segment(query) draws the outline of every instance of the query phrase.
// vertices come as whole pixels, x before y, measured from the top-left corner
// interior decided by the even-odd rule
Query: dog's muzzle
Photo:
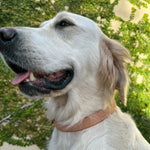
[[[32,96],[44,95],[49,94],[53,90],[61,90],[65,88],[72,80],[74,75],[74,73],[73,69],[68,68],[56,71],[49,73],[32,71],[32,69],[30,69],[30,65],[27,62],[31,62],[29,58],[23,58],[23,53],[21,58],[19,54],[19,56],[16,56],[16,54],[19,50],[20,44],[18,44],[18,41],[20,41],[19,34],[16,29],[12,28],[3,28],[1,29],[0,30],[0,52],[8,66],[16,73],[16,75],[12,82],[12,84],[17,85],[19,85],[20,90],[27,95]],[[22,63],[22,61],[23,61],[27,63]]]

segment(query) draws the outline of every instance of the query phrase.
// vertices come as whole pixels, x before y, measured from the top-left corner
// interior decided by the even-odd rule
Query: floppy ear
[[[99,70],[100,76],[100,84],[102,89],[103,87],[104,92],[108,97],[108,93],[112,98],[112,93],[113,95],[116,88],[119,92],[120,98],[124,105],[126,105],[126,100],[128,85],[129,81],[127,73],[125,63],[126,65],[127,60],[129,60],[130,56],[128,52],[122,45],[115,41],[110,39],[104,35],[102,35],[100,41],[100,46],[99,44],[100,50],[100,66]]]

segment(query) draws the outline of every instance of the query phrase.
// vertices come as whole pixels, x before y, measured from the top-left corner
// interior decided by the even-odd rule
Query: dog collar
[[[91,127],[103,121],[114,112],[115,112],[116,108],[116,105],[115,100],[112,105],[107,107],[105,110],[102,110],[102,109],[86,117],[85,118],[74,125],[70,127],[69,125],[62,125],[58,123],[54,120],[53,121],[55,127],[59,130],[63,132],[75,132],[83,130]]]

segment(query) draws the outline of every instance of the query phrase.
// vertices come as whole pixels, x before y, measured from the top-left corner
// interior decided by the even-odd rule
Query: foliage
[[[146,139],[150,142],[150,89],[150,54],[150,23],[148,19],[148,14],[145,14],[141,20],[137,23],[134,23],[133,20],[136,12],[136,8],[132,7],[132,12],[130,16],[130,20],[126,21],[116,16],[113,11],[115,6],[118,4],[118,0],[114,0],[111,4],[110,0],[78,0],[80,1],[72,0],[12,0],[1,0],[0,5],[0,27],[7,26],[29,26],[36,27],[43,21],[53,17],[57,12],[67,9],[72,12],[88,17],[94,20],[100,26],[103,31],[108,37],[113,38],[119,41],[126,47],[130,50],[132,61],[128,66],[129,73],[131,81],[128,97],[128,103],[127,108],[120,103],[118,95],[116,98],[119,106],[121,107],[123,111],[128,112],[132,115],[136,122],[138,127]],[[34,100],[27,99],[20,95],[17,87],[12,86],[10,82],[13,76],[9,69],[5,67],[1,60],[0,61],[0,120],[6,116],[12,113],[12,117],[7,121],[0,125],[0,146],[5,141],[9,143],[24,146],[33,144],[37,144],[41,149],[45,147],[47,137],[50,137],[52,130],[52,126],[46,119],[44,113],[44,108],[42,109],[42,105],[43,99],[37,102],[33,105],[27,108],[21,110],[17,109],[23,105],[33,101]],[[141,7],[146,7],[150,0],[128,0],[133,4],[140,8]],[[113,31],[111,21],[113,20],[119,21],[121,25],[117,31]]]

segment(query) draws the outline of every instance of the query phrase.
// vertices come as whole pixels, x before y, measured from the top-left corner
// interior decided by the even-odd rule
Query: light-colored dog
[[[54,122],[55,127],[50,141],[48,146],[48,150],[150,150],[150,146],[140,133],[131,117],[127,114],[123,113],[115,104],[114,95],[115,90],[118,90],[121,100],[125,105],[128,85],[128,77],[126,71],[125,64],[129,57],[128,51],[118,43],[108,38],[93,21],[85,17],[66,12],[61,12],[52,19],[41,24],[40,28],[29,28],[25,27],[9,28],[0,28],[0,51],[4,60],[9,67],[17,74],[12,82],[15,85],[19,84],[20,90],[27,95],[37,97],[47,97],[48,99],[46,104],[47,110],[47,116],[49,120]]]

